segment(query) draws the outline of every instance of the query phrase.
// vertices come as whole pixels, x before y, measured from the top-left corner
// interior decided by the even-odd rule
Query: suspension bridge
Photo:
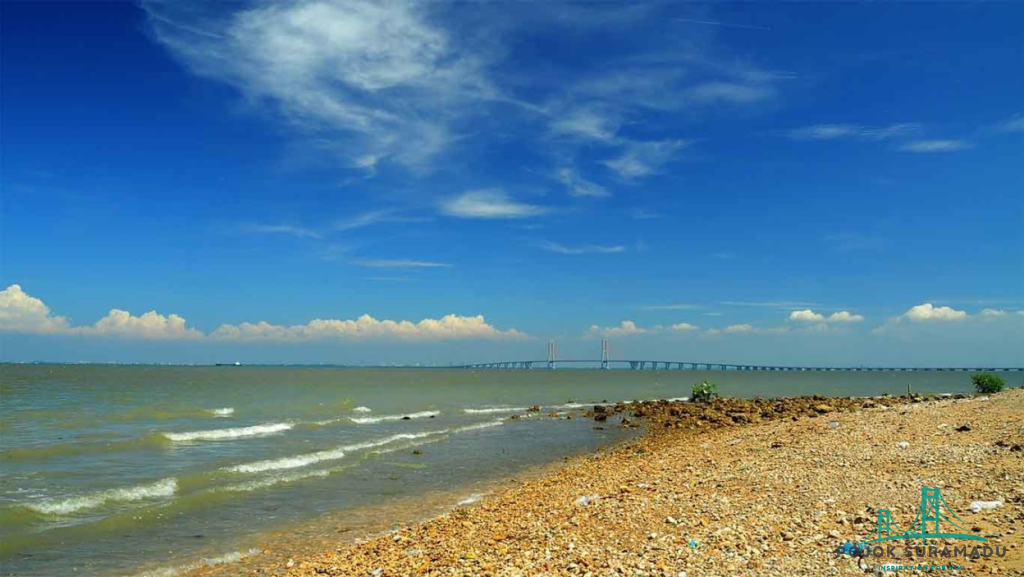
[[[1024,372],[1024,367],[903,367],[869,366],[834,367],[742,364],[729,363],[662,360],[611,359],[609,342],[606,337],[601,344],[601,357],[597,359],[559,359],[557,345],[554,340],[548,341],[547,358],[536,360],[521,360],[452,365],[448,368],[486,370],[528,370],[542,368],[553,370],[562,367],[641,370],[695,370],[718,371],[813,371],[820,372],[843,371],[938,371],[961,372]]]
[[[964,527],[949,518],[951,516],[961,523],[966,523],[950,509],[942,496],[940,487],[923,487],[921,499],[917,515],[908,529],[901,531],[892,521],[890,510],[879,510],[875,529],[868,537],[875,537],[864,542],[869,543],[900,539],[912,539],[921,538],[923,543],[927,545],[927,539],[952,538],[988,542],[985,538],[971,533]],[[965,531],[965,533],[943,533],[940,525],[943,520],[954,528]],[[931,523],[932,532],[927,532]]]

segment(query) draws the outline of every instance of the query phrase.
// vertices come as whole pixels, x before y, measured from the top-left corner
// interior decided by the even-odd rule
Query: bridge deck
[[[448,368],[493,370],[504,369],[531,369],[538,368],[557,369],[559,365],[591,365],[604,369],[618,368],[633,370],[724,370],[747,371],[810,371],[821,372],[844,371],[904,372],[908,371],[963,372],[1024,372],[1024,367],[840,367],[823,367],[764,365],[753,365],[729,363],[715,363],[680,361],[646,360],[614,360],[567,359],[554,361],[542,360],[509,361],[455,365]]]

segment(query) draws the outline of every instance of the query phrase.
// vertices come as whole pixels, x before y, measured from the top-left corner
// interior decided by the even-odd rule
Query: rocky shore
[[[1024,575],[1024,390],[1013,390],[989,397],[838,399],[815,397],[791,399],[719,400],[707,403],[660,401],[598,405],[569,417],[594,419],[595,426],[647,426],[647,432],[637,441],[594,455],[579,457],[548,474],[432,520],[309,556],[269,560],[250,574],[302,576],[495,575],[759,576],[900,574]],[[919,509],[922,487],[939,487],[948,507],[969,533],[987,539],[987,543],[949,539],[928,541],[932,547],[988,545],[994,554],[927,559],[905,546],[922,542],[897,541],[890,557],[839,555],[836,547],[869,538],[881,508],[890,510],[894,526],[909,527]],[[888,571],[890,565],[941,566],[945,569]],[[999,502],[994,508],[973,512],[969,505],[974,501]]]

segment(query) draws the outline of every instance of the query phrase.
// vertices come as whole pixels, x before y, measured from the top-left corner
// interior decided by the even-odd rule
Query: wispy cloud
[[[607,189],[602,186],[583,178],[575,168],[562,168],[556,171],[556,177],[567,189],[570,195],[576,197],[606,197],[611,196]]]
[[[630,210],[629,214],[631,218],[639,220],[644,220],[661,218],[661,214],[654,211],[642,208],[637,208]]]
[[[996,125],[995,129],[999,132],[1024,132],[1024,113],[1014,116]]]
[[[429,261],[401,259],[360,259],[352,262],[358,266],[370,268],[453,268],[451,264]]]
[[[248,224],[241,227],[242,232],[254,234],[283,235],[292,236],[300,238],[312,238],[317,239],[322,238],[321,233],[311,229],[299,226],[287,224]]]
[[[704,25],[728,28],[754,30],[769,31],[772,29],[766,26],[732,23],[717,21],[692,19],[686,18],[676,18],[675,21],[690,24]]]
[[[545,241],[538,244],[539,248],[552,252],[569,255],[594,254],[610,254],[626,252],[626,247],[619,245],[609,246],[587,245],[571,247],[557,243],[548,241]]]
[[[800,301],[768,301],[764,302],[738,301],[719,301],[719,304],[727,306],[754,307],[760,307],[791,310],[802,307],[806,307],[819,306],[819,303]]]
[[[842,252],[869,251],[880,251],[886,247],[886,240],[878,235],[859,233],[840,233],[825,237],[826,242],[830,243],[835,250]]]
[[[792,138],[798,140],[824,140],[853,139],[873,141],[889,140],[908,136],[915,133],[920,129],[919,125],[911,123],[901,123],[880,127],[870,127],[852,124],[823,124],[807,126],[790,130],[787,134]]]
[[[428,220],[428,218],[408,215],[395,210],[385,209],[366,212],[352,217],[335,222],[332,228],[336,231],[347,231],[385,223],[403,223],[422,222]]]
[[[599,141],[611,141],[615,139],[619,126],[619,121],[615,116],[606,111],[593,107],[587,108],[577,108],[555,117],[549,127],[554,134]]]
[[[196,74],[229,84],[254,103],[267,103],[288,124],[301,133],[330,144],[349,158],[349,166],[371,171],[385,160],[420,168],[452,143],[451,120],[479,108],[466,103],[483,103],[500,98],[483,73],[487,64],[485,51],[467,49],[461,36],[454,36],[430,21],[421,5],[376,3],[354,0],[323,2],[303,0],[292,2],[263,2],[251,7],[233,3],[194,5],[184,3],[144,2],[155,37]]]
[[[701,84],[686,90],[683,94],[683,98],[697,104],[745,104],[754,103],[769,99],[775,92],[770,86],[717,81]]]
[[[653,311],[676,310],[690,310],[703,308],[702,305],[685,303],[672,303],[674,304],[649,305],[638,307],[642,310]]]
[[[689,142],[682,140],[663,140],[646,142],[634,141],[626,145],[623,153],[618,157],[604,161],[604,165],[615,172],[624,179],[631,180],[646,177],[659,172],[662,167],[673,159],[679,150],[686,146]]]
[[[963,140],[949,139],[951,140],[924,140],[909,142],[897,148],[902,151],[916,153],[936,153],[960,151],[972,148],[973,144]]]
[[[475,219],[517,219],[538,216],[550,212],[546,207],[519,202],[512,199],[501,189],[481,189],[466,192],[443,201],[440,206],[440,212],[446,215],[460,218]]]

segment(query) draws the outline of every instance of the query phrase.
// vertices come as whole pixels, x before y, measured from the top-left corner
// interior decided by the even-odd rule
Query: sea
[[[385,526],[390,515],[409,514],[411,504],[430,501],[429,514],[477,500],[495,483],[577,455],[628,440],[636,431],[565,414],[597,403],[688,396],[692,384],[711,379],[725,396],[770,397],[806,395],[863,396],[905,393],[909,384],[916,393],[969,392],[969,372],[807,372],[568,370],[368,369],[338,367],[42,365],[0,365],[0,575],[74,575],[172,577],[200,567],[239,562],[291,534],[306,543],[357,537],[362,527]],[[1001,375],[1010,385],[1020,386],[1021,372]]]

